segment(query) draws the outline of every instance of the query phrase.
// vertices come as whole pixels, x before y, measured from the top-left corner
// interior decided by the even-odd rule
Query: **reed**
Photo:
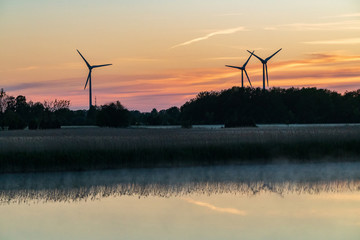
[[[293,162],[346,161],[357,161],[360,156],[360,126],[344,126],[342,127],[275,128],[201,129],[114,129],[107,128],[91,129],[70,129],[27,131],[16,131],[0,132],[0,173],[58,171],[78,171],[121,168],[140,168],[209,165],[236,164],[271,163],[276,161]]]

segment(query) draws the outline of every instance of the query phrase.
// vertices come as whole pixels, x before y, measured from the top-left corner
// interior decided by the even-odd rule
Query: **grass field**
[[[11,172],[66,171],[79,171],[101,169],[148,167],[164,167],[255,163],[288,162],[348,161],[355,161],[360,160],[360,126],[343,126],[319,127],[314,126],[305,128],[276,128],[200,129],[122,129],[100,128],[78,129],[42,130],[34,131],[0,131],[0,173]]]

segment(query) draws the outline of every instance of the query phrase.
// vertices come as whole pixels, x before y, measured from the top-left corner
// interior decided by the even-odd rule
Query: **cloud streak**
[[[114,62],[122,62],[126,61],[127,62],[156,62],[161,61],[161,59],[145,57],[129,57],[125,58],[120,58],[114,59],[113,63]]]
[[[324,18],[347,18],[356,17],[360,17],[360,13],[347,13],[349,14],[344,14],[333,16],[321,17]]]
[[[360,38],[348,38],[346,39],[328,40],[319,41],[315,41],[303,42],[305,44],[324,45],[335,45],[352,44],[360,44]]]
[[[198,206],[205,207],[214,211],[222,213],[226,213],[243,216],[245,216],[248,214],[244,211],[233,208],[223,208],[217,207],[211,204],[205,202],[197,201],[190,199],[183,199],[187,202]]]
[[[224,35],[236,33],[240,31],[245,31],[245,28],[243,27],[239,27],[235,28],[225,29],[213,32],[201,37],[196,38],[182,43],[176,45],[170,48],[173,49],[182,46],[190,45],[190,44],[201,41],[206,40],[214,36],[219,35]]]
[[[35,70],[41,68],[38,66],[27,66],[29,67],[25,67],[14,69],[17,71],[26,71]]]
[[[278,30],[305,31],[333,31],[354,30],[360,30],[360,21],[358,20],[350,20],[346,21],[329,22],[319,23],[297,23],[285,24],[274,26],[270,26],[263,28],[266,30]]]
[[[244,14],[242,13],[225,13],[223,14],[214,15],[220,17],[231,16],[240,16]]]

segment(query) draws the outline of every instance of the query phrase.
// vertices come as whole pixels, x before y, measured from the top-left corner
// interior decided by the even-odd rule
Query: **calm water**
[[[360,239],[360,163],[347,163],[345,164],[327,164],[240,166],[141,170],[124,170],[80,173],[32,174],[0,175],[0,239],[356,239]]]
[[[335,123],[333,124],[257,124],[257,127],[260,128],[280,129],[287,128],[306,128],[313,127],[317,128],[326,127],[340,127],[351,126],[355,127],[356,126],[360,126],[360,124],[356,123]],[[181,128],[181,126],[179,125],[164,125],[152,126],[146,125],[148,126],[131,126],[131,128],[140,128],[161,129],[166,129]],[[224,124],[215,124],[211,125],[193,125],[193,128],[217,129],[224,128]],[[72,128],[70,127],[65,126],[61,128]]]

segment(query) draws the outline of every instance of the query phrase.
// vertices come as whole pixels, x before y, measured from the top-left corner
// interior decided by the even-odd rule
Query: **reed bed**
[[[0,132],[0,173],[59,171],[78,171],[123,168],[139,168],[237,164],[268,163],[283,161],[287,162],[356,161],[360,159],[360,126],[340,126],[338,127],[327,127],[251,128],[223,129],[119,129],[105,128],[83,129],[69,129],[26,131],[8,131]]]

